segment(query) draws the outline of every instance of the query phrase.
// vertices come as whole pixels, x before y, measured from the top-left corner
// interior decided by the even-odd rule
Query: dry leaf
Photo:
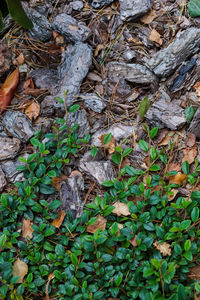
[[[16,57],[13,61],[13,64],[16,65],[22,65],[23,64],[25,59],[23,53],[20,53],[20,55]]]
[[[19,82],[19,70],[18,68],[10,74],[6,79],[1,88],[0,93],[0,113],[2,113],[8,106],[10,104],[15,92]]]
[[[196,144],[196,136],[192,133],[187,133],[186,140],[186,145],[191,148],[192,147]]]
[[[195,89],[195,93],[197,97],[200,97],[200,82],[196,82],[194,86],[192,87]]]
[[[177,184],[181,185],[179,184],[183,183],[187,176],[186,174],[181,174],[183,173],[179,172],[177,174],[173,176],[169,176],[169,184]]]
[[[24,90],[25,89],[29,88],[34,89],[34,84],[32,78],[27,79],[24,83],[23,86]]]
[[[46,293],[46,300],[50,300],[48,292],[49,285],[51,280],[54,278],[55,278],[55,277],[54,273],[50,273],[48,277],[48,281],[47,282],[45,291]]]
[[[56,191],[60,191],[60,186],[62,181],[65,181],[68,177],[66,175],[62,174],[61,176],[57,177],[53,177],[52,180],[52,185],[55,187]]]
[[[24,218],[22,225],[22,236],[23,238],[27,238],[29,236],[30,239],[34,238],[33,237],[33,231],[35,230],[33,230],[31,221],[29,219],[25,220]]]
[[[149,39],[150,41],[155,42],[160,45],[162,45],[163,41],[162,42],[161,35],[154,29],[153,29],[150,34]]]
[[[60,212],[58,218],[54,219],[51,224],[57,228],[61,228],[60,227],[62,224],[65,217],[66,213],[64,210],[60,210],[62,211]]]
[[[103,44],[98,44],[95,50],[94,55],[96,57],[97,57],[100,51],[104,49],[105,45]]]
[[[117,223],[118,227],[118,230],[116,235],[119,236],[120,234],[120,230],[125,226],[121,225],[123,224]]]
[[[40,89],[28,88],[26,89],[25,89],[23,93],[26,95],[28,95],[32,96],[37,97],[45,93],[46,93],[47,89]]]
[[[107,220],[103,217],[100,215],[98,215],[97,218],[96,222],[94,224],[90,225],[87,226],[86,231],[86,232],[93,233],[95,233],[100,227],[103,231],[104,229],[105,231],[106,225]]]
[[[19,277],[17,281],[17,283],[22,283],[25,275],[28,273],[28,265],[23,261],[18,258],[14,263],[13,266],[13,276],[17,276]]]
[[[167,168],[167,172],[174,171],[180,172],[181,170],[181,165],[177,163],[172,163],[170,164],[169,164]]]
[[[25,110],[25,114],[27,115],[30,120],[34,120],[39,116],[40,112],[40,105],[37,103],[36,102],[32,102]]]
[[[170,191],[174,193],[172,194],[174,195],[168,196],[168,201],[172,201],[175,197],[179,191],[180,190],[174,189],[173,189]]]
[[[117,215],[119,216],[123,215],[121,216],[127,216],[132,214],[129,211],[128,206],[124,203],[117,201],[119,202],[115,202],[115,203],[111,205],[115,207],[113,211],[112,212],[112,213]]]
[[[133,238],[130,240],[128,241],[135,247],[137,247],[138,246],[136,241],[137,235],[135,235],[134,238]]]
[[[197,155],[197,145],[195,144],[192,148],[188,147],[183,149],[182,152],[183,150],[183,155],[184,155],[182,160],[182,164],[184,161],[188,161],[189,164],[193,163]]]
[[[152,244],[156,247],[155,248],[159,250],[163,256],[171,256],[171,245],[165,242],[159,244],[158,241],[157,241]]]
[[[200,280],[200,265],[195,265],[194,267],[190,268],[190,273],[189,271],[188,277],[194,280]]]
[[[168,135],[171,133],[173,133],[173,131],[165,131],[167,130],[163,131],[163,136],[161,136],[161,138],[159,142],[158,141],[158,146],[164,146],[168,145],[169,141],[171,137]]]
[[[140,21],[145,24],[149,24],[157,17],[156,10],[152,9],[149,13],[145,14],[141,19],[140,17]]]
[[[100,136],[99,139],[100,141],[101,139],[101,143],[105,150],[107,150],[109,154],[111,154],[115,152],[115,146],[116,146],[114,137],[112,136],[110,140],[107,144],[104,144],[104,139],[106,135],[107,134],[104,134]]]

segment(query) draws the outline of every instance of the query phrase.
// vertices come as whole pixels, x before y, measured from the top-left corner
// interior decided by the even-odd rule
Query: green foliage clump
[[[46,134],[46,142],[41,142],[41,133],[37,132],[31,142],[36,151],[26,159],[20,159],[25,164],[19,168],[24,172],[25,181],[16,183],[17,191],[1,195],[0,218],[0,225],[3,230],[0,235],[0,299],[44,299],[46,293],[52,298],[64,300],[121,298],[120,299],[162,300],[166,299],[175,300],[193,299],[195,294],[200,293],[200,284],[188,276],[191,267],[199,263],[200,239],[199,219],[200,191],[195,191],[195,187],[199,181],[200,166],[195,161],[195,169],[191,174],[188,162],[183,162],[182,171],[185,175],[187,183],[194,187],[189,198],[181,195],[176,197],[174,201],[168,201],[173,194],[172,189],[179,188],[178,184],[173,183],[169,184],[168,176],[176,176],[177,171],[165,172],[168,161],[168,156],[165,149],[158,150],[153,145],[152,141],[158,131],[157,127],[150,130],[145,126],[149,139],[148,143],[144,140],[139,140],[139,147],[148,154],[150,163],[147,169],[137,169],[128,165],[120,169],[118,177],[103,184],[107,190],[103,197],[97,196],[93,202],[86,204],[84,212],[80,218],[74,219],[69,210],[59,230],[50,224],[58,215],[58,209],[62,202],[56,199],[49,204],[45,196],[55,192],[52,182],[53,177],[60,176],[63,166],[69,163],[71,155],[77,155],[82,146],[89,141],[89,135],[83,139],[79,139],[76,132],[77,126],[70,128],[64,119],[57,119],[57,126],[53,127],[54,133]],[[17,283],[18,277],[12,275],[13,264],[18,257],[28,265],[28,272],[22,283]],[[22,218],[32,220],[33,238],[21,239]],[[116,201],[127,205],[129,211],[128,215],[112,213]],[[131,153],[131,148],[116,147],[116,151],[119,155],[119,160],[113,159],[115,163],[120,162]],[[99,216],[105,219],[105,230],[98,228],[93,234],[88,231],[88,226],[94,226]],[[105,144],[111,139],[111,135],[106,135],[104,139]],[[97,150],[93,147],[91,151],[94,157]],[[76,110],[79,106],[73,106],[70,111]],[[167,247],[166,252],[159,247]],[[170,149],[173,150],[173,142]]]

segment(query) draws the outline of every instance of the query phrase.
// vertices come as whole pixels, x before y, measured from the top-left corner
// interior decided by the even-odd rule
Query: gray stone
[[[102,8],[103,6],[107,6],[113,2],[115,0],[93,0],[91,4],[93,8],[98,9]]]
[[[35,85],[37,88],[42,89],[46,89],[50,90],[51,89],[55,86],[56,86],[58,79],[58,74],[57,70],[50,69],[46,68],[41,68],[39,69],[34,70],[30,73],[30,77],[31,77],[34,79]]]
[[[108,78],[114,82],[118,82],[119,78],[123,78],[130,82],[138,84],[147,84],[145,85],[151,84],[155,85],[157,83],[157,79],[155,75],[146,67],[142,65],[138,64],[130,64],[115,62],[111,62],[109,63],[108,64]]]
[[[151,1],[149,0],[120,0],[120,14],[121,20],[126,21],[135,19],[143,15],[148,12],[151,8]]]
[[[94,111],[98,113],[101,113],[106,107],[107,106],[104,100],[100,97],[93,93],[87,93],[85,94],[80,94],[79,96],[84,102],[87,107]]]
[[[0,192],[2,192],[2,191],[6,185],[7,183],[5,175],[1,167],[0,168]]]
[[[90,177],[94,178],[100,185],[105,181],[114,179],[114,173],[111,162],[109,161],[100,161],[92,160],[92,158],[90,154],[90,152],[86,152],[82,159],[80,161],[80,170],[84,172]]]
[[[56,16],[52,25],[53,29],[57,32],[65,36],[67,42],[71,41],[74,42],[79,42],[79,41],[83,42],[87,40],[91,35],[91,31],[83,22],[79,22],[74,18],[67,14],[63,13]]]
[[[0,137],[0,150],[1,148],[0,155],[0,162],[1,160],[5,160],[7,159],[16,157],[17,153],[19,152],[21,143],[19,139],[15,138],[5,137]]]
[[[72,113],[69,113],[68,118],[70,126],[71,127],[72,127],[77,124],[79,125],[77,132],[79,137],[83,137],[90,132],[90,127],[89,123],[87,119],[87,115],[85,110],[83,109],[81,110],[79,110]]]
[[[128,137],[132,135],[133,131],[135,131],[138,129],[134,126],[129,126],[122,124],[116,124],[118,125],[113,124],[110,128],[106,129],[101,129],[96,132],[92,137],[91,143],[93,146],[100,147],[102,146],[101,142],[102,141],[98,138],[102,135],[106,134],[111,133],[115,140],[117,142]]]
[[[200,28],[191,27],[177,34],[177,35],[173,42],[167,47],[155,53],[151,59],[145,59],[147,66],[150,67],[155,74],[160,77],[166,77],[171,74],[172,74],[175,69],[183,62],[189,57],[193,54],[199,52],[200,42]]]
[[[198,108],[194,116],[193,120],[192,120],[189,128],[188,131],[194,134],[195,134],[196,138],[200,139],[200,108]]]
[[[72,9],[76,11],[81,11],[84,6],[83,2],[81,1],[80,1],[76,0],[78,1],[74,1],[69,4],[69,7],[70,5]]]
[[[128,62],[131,62],[135,57],[136,59],[136,55],[137,56],[135,51],[133,50],[126,50],[123,54],[124,59]]]
[[[42,117],[38,117],[34,123],[34,127],[33,125],[34,131],[39,130],[40,130],[44,133],[46,133],[50,131],[52,126],[52,124],[55,120],[50,118]]]
[[[25,165],[24,164],[24,163],[18,160],[18,158],[14,160],[11,160],[5,161],[1,163],[2,168],[6,176],[6,177],[9,181],[10,182],[14,183],[15,182],[23,179],[24,178],[23,173],[22,171],[19,171],[15,169],[19,166]],[[26,155],[22,155],[19,157],[23,157],[27,159],[28,155],[29,154],[24,154]]]
[[[186,119],[184,115],[184,109],[181,108],[175,101],[169,102],[168,103],[165,99],[161,99],[153,103],[153,104],[150,108],[145,116],[152,126],[157,126],[160,128],[166,127],[172,130],[178,130],[182,128],[186,123]]]
[[[29,118],[24,114],[18,111],[7,111],[4,115],[2,121],[3,124],[8,132],[14,137],[19,139],[23,142],[27,142],[33,135],[34,134],[34,130],[32,126],[32,124]]]
[[[34,26],[33,29],[28,30],[28,36],[32,38],[43,42],[47,41],[51,38],[52,32],[51,23],[50,23],[45,15],[40,13],[34,9],[30,7],[29,7],[28,3],[24,2],[22,2],[23,7],[27,15],[30,19],[32,22]]]
[[[76,171],[73,171],[67,180],[62,182],[60,186],[60,199],[62,202],[61,208],[64,210],[70,210],[74,218],[76,218],[80,217],[83,211],[84,203],[82,200],[81,194],[84,190],[84,180],[80,172]]]

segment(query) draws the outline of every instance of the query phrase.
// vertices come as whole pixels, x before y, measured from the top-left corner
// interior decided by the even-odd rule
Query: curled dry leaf
[[[187,176],[186,174],[181,174],[183,173],[179,172],[177,174],[173,176],[169,176],[169,184],[178,184],[178,185],[182,184],[185,180]]]
[[[174,195],[168,196],[168,200],[171,201],[173,200],[179,191],[180,190],[174,189],[173,189],[170,191],[174,193],[172,194]]]
[[[170,138],[169,134],[174,132],[170,131],[172,132],[166,130],[165,128],[160,135],[158,143],[158,146],[164,146],[168,145],[169,141],[171,137]]]
[[[141,19],[140,17],[140,21],[145,24],[149,24],[152,23],[153,20],[157,17],[156,10],[152,9],[149,13],[145,14]]]
[[[200,82],[199,81],[195,83],[195,85],[193,87],[195,89],[195,93],[198,99],[200,97]],[[199,100],[199,99],[198,100]]]
[[[171,256],[171,245],[165,242],[159,244],[157,240],[156,242],[153,243],[154,247],[160,251],[163,256]]]
[[[59,214],[58,218],[54,219],[51,224],[57,228],[61,228],[60,227],[62,224],[65,217],[66,213],[63,209]]]
[[[183,149],[182,151],[184,156],[183,155],[182,164],[184,161],[188,161],[189,165],[190,164],[194,162],[197,155],[197,145],[195,144],[192,148],[188,147]]]
[[[13,276],[17,276],[19,277],[17,281],[17,283],[22,283],[25,275],[28,273],[28,265],[23,261],[18,258],[14,263],[13,266]]]
[[[118,230],[116,235],[119,236],[120,234],[120,230],[125,226],[121,225],[123,224],[117,223],[118,227]]]
[[[100,136],[99,139],[101,142],[101,143],[105,150],[107,150],[109,154],[111,154],[115,152],[115,146],[116,146],[114,137],[112,136],[110,140],[107,144],[104,144],[104,139],[106,135],[107,134],[104,134]]]
[[[31,221],[29,219],[25,220],[24,218],[22,225],[22,236],[23,238],[27,238],[29,236],[30,239],[34,238],[33,237],[33,231],[35,230],[33,230]]]
[[[161,35],[154,29],[153,29],[150,34],[149,39],[150,41],[155,42],[160,45],[162,45],[163,41],[162,42]]]
[[[40,112],[40,105],[37,103],[36,102],[32,102],[25,110],[25,114],[27,115],[30,120],[34,120],[39,116]]]
[[[113,211],[112,212],[112,213],[117,215],[120,216],[127,216],[132,214],[129,211],[128,206],[124,203],[117,201],[119,202],[115,202],[114,204],[111,204],[115,207]]]
[[[19,70],[18,68],[10,74],[6,79],[1,88],[0,93],[0,113],[2,113],[10,104],[15,92],[19,82]]]
[[[23,85],[24,90],[26,90],[28,88],[34,89],[34,85],[33,80],[34,79],[30,78],[26,80]]]
[[[24,55],[23,53],[19,53],[21,54],[19,55],[13,60],[13,64],[16,65],[22,65],[23,64],[25,60]]]
[[[86,231],[86,232],[93,233],[95,233],[100,227],[103,231],[104,229],[105,231],[106,225],[107,220],[103,217],[100,215],[98,215],[97,218],[96,222],[94,224],[90,225],[87,226]]]
[[[128,241],[135,247],[137,247],[138,246],[136,241],[137,237],[137,235],[135,235],[134,238],[133,238],[130,240]]]
[[[46,293],[46,299],[44,300],[50,300],[48,292],[49,285],[51,280],[54,278],[55,278],[55,277],[54,273],[50,273],[48,277],[48,281],[47,282],[45,291]]]
[[[52,185],[55,187],[56,191],[60,191],[60,188],[61,182],[66,180],[67,178],[67,176],[63,174],[61,176],[57,177],[53,177],[52,180]]]

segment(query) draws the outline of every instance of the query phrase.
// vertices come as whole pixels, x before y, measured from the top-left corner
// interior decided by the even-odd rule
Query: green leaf
[[[154,275],[154,270],[151,268],[147,268],[147,269],[143,271],[143,275],[144,277],[148,277],[152,275],[153,273]]]
[[[53,194],[57,191],[56,190],[53,186],[44,184],[40,184],[40,191],[42,194],[49,195]]]
[[[185,288],[182,284],[179,284],[177,289],[178,299],[179,300],[187,300],[188,299],[187,296],[187,292]]]
[[[47,174],[47,176],[51,177],[53,177],[51,178],[56,177],[57,174],[56,173],[54,170],[50,170]]]
[[[112,154],[112,161],[116,164],[120,164],[121,160],[121,154],[117,152],[116,152]]]
[[[91,151],[90,152],[93,158],[94,157],[95,157],[98,151],[98,148],[96,147],[92,147]]]
[[[123,158],[124,157],[130,154],[133,150],[132,148],[126,148],[123,152],[122,156],[123,154]]]
[[[155,127],[151,129],[149,133],[150,138],[151,140],[157,135],[158,131],[158,127]]]
[[[160,166],[156,164],[152,165],[149,169],[151,171],[159,171],[160,170]]]
[[[59,244],[57,244],[55,248],[55,253],[59,256],[64,256],[65,252],[65,249],[63,245]]]
[[[196,112],[196,107],[195,109],[192,105],[188,107],[184,110],[184,113],[187,123],[190,123],[192,120]]]
[[[51,202],[49,206],[49,209],[52,210],[57,209],[60,205],[61,207],[62,201],[58,200],[57,200],[55,200]]]
[[[105,145],[110,141],[112,137],[112,133],[109,133],[105,135],[103,143]]]
[[[78,264],[78,260],[77,256],[73,253],[71,255],[71,260],[73,265],[77,265]]]
[[[186,240],[184,244],[184,249],[186,252],[190,250],[189,249],[191,248],[191,241],[190,240]]]
[[[200,202],[200,191],[195,191],[191,193],[191,199],[192,201],[196,201]]]
[[[150,106],[150,102],[148,96],[146,96],[141,102],[139,106],[139,114],[142,119],[144,119],[144,117]]]
[[[144,152],[148,152],[149,148],[148,143],[147,142],[143,140],[139,140],[138,144],[141,150],[146,151]]]
[[[189,173],[189,165],[188,161],[184,161],[182,165],[182,170],[184,173],[184,174],[188,175]]]
[[[20,0],[14,0],[16,1],[10,0],[6,0],[7,6],[9,11],[12,18],[23,27],[26,29],[30,29],[33,28],[33,24],[30,19],[29,19],[24,11],[24,10],[21,4]]]
[[[70,113],[74,112],[80,109],[80,105],[76,104],[75,104],[71,106],[70,106],[68,110]]]
[[[192,210],[191,214],[191,218],[193,222],[196,222],[199,218],[199,208],[198,207],[194,207]]]
[[[101,184],[104,186],[108,187],[112,187],[113,185],[113,181],[112,180],[108,180],[106,181],[105,181]]]
[[[188,3],[187,8],[188,6],[188,11],[190,16],[193,18],[200,16],[200,0],[190,0]]]
[[[7,240],[7,236],[4,232],[0,237],[0,247],[3,247],[5,244]]]
[[[177,243],[174,247],[175,252],[180,255],[182,252],[182,247],[178,244]]]

